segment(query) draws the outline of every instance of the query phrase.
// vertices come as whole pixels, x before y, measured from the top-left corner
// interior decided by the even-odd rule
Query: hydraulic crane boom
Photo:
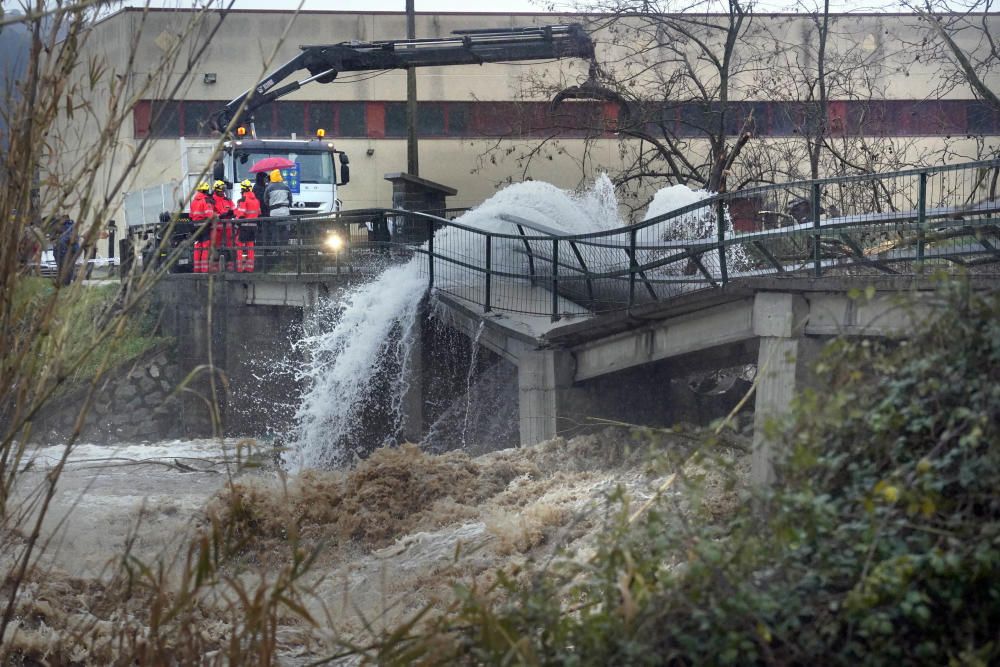
[[[551,59],[573,57],[594,59],[594,44],[579,24],[569,24],[504,30],[469,30],[453,32],[451,37],[425,39],[366,42],[346,42],[330,45],[302,46],[300,54],[265,77],[254,87],[231,101],[213,117],[213,126],[221,132],[238,112],[248,117],[258,108],[295,90],[312,81],[331,83],[341,72],[402,69],[417,67]],[[308,78],[277,87],[281,81],[303,68],[311,74]],[[241,113],[240,107],[250,97]]]

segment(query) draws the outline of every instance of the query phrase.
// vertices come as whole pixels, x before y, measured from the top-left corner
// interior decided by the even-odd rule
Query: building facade
[[[209,158],[218,138],[209,123],[211,114],[298,53],[299,45],[401,39],[407,34],[403,13],[237,11],[199,15],[191,11],[125,9],[96,24],[88,48],[111,63],[110,71],[129,78],[130,117],[116,136],[119,150],[142,159],[120,161],[99,177],[107,187],[123,178],[128,191],[176,180],[199,165],[181,163],[182,146]],[[623,106],[615,100],[594,100],[551,106],[550,92],[585,81],[589,64],[576,58],[557,61],[419,68],[417,74],[420,176],[457,189],[448,206],[471,207],[491,196],[500,184],[534,178],[572,189],[604,170],[615,174],[635,160],[636,141],[618,135]],[[974,98],[968,87],[942,85],[941,64],[913,57],[927,29],[913,16],[865,14],[833,17],[829,53],[837,53],[837,83],[823,103],[830,141],[868,138],[869,150],[885,150],[884,139],[914,160],[958,160],[989,156],[1000,133],[1000,110]],[[392,188],[383,175],[406,170],[406,73],[402,71],[345,72],[330,84],[313,83],[257,111],[255,121],[258,137],[311,137],[319,128],[351,157],[351,182],[339,192],[345,209],[390,206]],[[750,130],[757,145],[795,145],[801,141],[816,99],[801,89],[808,78],[792,76],[814,69],[815,21],[802,15],[753,16],[754,28],[744,33],[740,66],[727,83],[724,132],[734,137]],[[643,21],[611,28],[600,17],[541,14],[424,14],[416,15],[417,38],[445,36],[456,30],[517,27],[574,22],[605,26],[594,31],[598,62],[622,84],[637,64],[646,68],[630,82],[636,89],[652,92],[634,106],[648,111],[650,132],[668,132],[686,152],[704,155],[709,150],[701,138],[706,121],[722,104],[695,98],[677,82],[677,59],[630,49],[642,38]],[[89,149],[86,127],[75,126],[78,141],[67,141],[58,159],[69,166]],[[640,206],[645,193],[663,185],[668,177],[653,175],[629,194]],[[719,82],[709,67],[698,78],[718,88]],[[801,160],[801,153],[789,150],[785,161]]]

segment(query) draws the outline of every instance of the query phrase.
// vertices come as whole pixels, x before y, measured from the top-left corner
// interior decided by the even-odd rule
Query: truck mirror
[[[339,161],[341,166],[340,171],[341,179],[338,185],[345,185],[349,183],[350,175],[349,158],[347,154],[343,152],[339,152]]]
[[[216,160],[213,166],[213,180],[224,180],[225,176],[225,169],[224,164],[222,160]]]

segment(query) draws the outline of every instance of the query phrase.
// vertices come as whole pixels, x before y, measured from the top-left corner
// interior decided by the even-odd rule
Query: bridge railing
[[[437,226],[431,248],[416,250],[427,255],[424,274],[440,290],[479,306],[485,311],[506,310],[556,318],[578,312],[580,307],[597,312],[629,308],[693,290],[724,285],[734,280],[763,275],[814,275],[912,274],[959,267],[974,271],[996,273],[1000,255],[1000,160],[959,165],[773,185],[712,196],[633,226],[614,230],[567,236],[527,220],[505,215],[505,231],[491,232],[451,223],[425,222]],[[525,290],[525,284],[542,289]]]
[[[666,299],[683,292],[726,285],[734,280],[763,275],[824,275],[907,274],[959,267],[973,271],[996,273],[1000,262],[1000,160],[773,185],[715,195],[625,228],[567,236],[534,221],[504,214],[487,230],[447,218],[458,209],[436,215],[388,209],[351,210],[334,215],[261,220],[257,232],[255,273],[365,273],[419,255],[421,275],[435,288],[486,312],[501,310],[556,318],[579,313],[618,310]]]

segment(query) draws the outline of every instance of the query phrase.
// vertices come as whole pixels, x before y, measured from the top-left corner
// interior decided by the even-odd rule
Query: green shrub
[[[53,332],[66,327],[70,330],[69,335],[56,337],[48,344],[41,345],[48,359],[56,359],[62,367],[70,370],[60,391],[66,391],[92,379],[102,365],[118,365],[130,362],[167,339],[154,335],[155,321],[147,312],[135,311],[108,339],[107,344],[96,353],[88,352],[94,340],[110,318],[121,288],[113,284],[87,287],[74,290],[61,290],[57,295],[50,279],[26,277],[19,280],[13,302],[15,308],[33,317],[42,317],[36,313],[51,307],[51,323],[44,329]],[[33,325],[27,316],[22,324],[27,328]]]
[[[400,629],[375,647],[372,656],[384,662],[601,665],[609,664],[766,665],[988,665],[1000,659],[1000,432],[1000,298],[953,295],[948,312],[904,344],[839,340],[829,345],[818,368],[823,392],[805,392],[796,405],[794,423],[784,433],[776,468],[779,482],[770,490],[757,490],[733,519],[714,524],[667,493],[637,518],[624,493],[609,498],[608,526],[591,558],[568,558],[527,579],[501,576],[490,590],[459,589],[460,602],[426,627]],[[697,480],[682,479],[686,497],[696,496]]]

